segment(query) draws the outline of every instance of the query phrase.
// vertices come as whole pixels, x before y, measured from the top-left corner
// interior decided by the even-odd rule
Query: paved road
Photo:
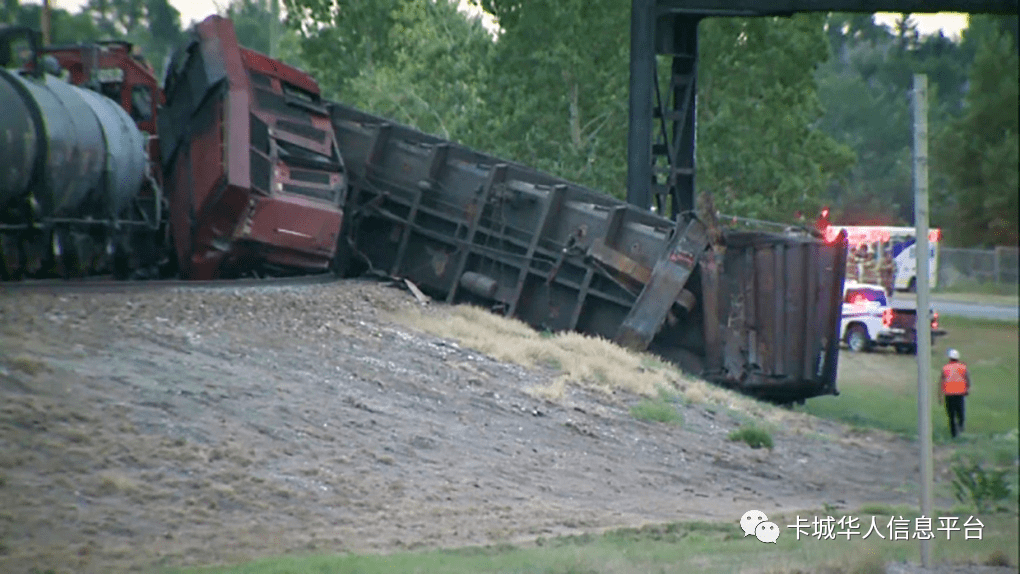
[[[983,303],[972,303],[941,299],[936,294],[932,299],[932,307],[941,315],[1008,321],[1020,321],[1020,308],[1015,305],[1002,305]],[[897,293],[893,304],[904,303],[916,305],[915,295],[909,294]]]
[[[940,314],[976,318],[1009,321],[1018,321],[1018,316],[1020,316],[1020,309],[1016,306],[1001,306],[997,305],[965,303],[953,301],[945,301],[933,300],[933,308]]]

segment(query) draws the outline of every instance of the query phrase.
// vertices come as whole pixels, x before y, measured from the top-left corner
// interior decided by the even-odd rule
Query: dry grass
[[[130,477],[118,473],[108,472],[100,475],[93,487],[92,492],[97,496],[103,496],[131,494],[138,489],[138,483]]]
[[[788,428],[811,429],[810,417],[776,408],[695,378],[649,354],[631,352],[607,340],[571,332],[553,334],[540,333],[521,321],[494,314],[478,307],[463,305],[451,307],[436,305],[427,308],[410,308],[392,316],[395,321],[419,330],[449,339],[502,361],[514,363],[527,367],[548,367],[561,373],[547,385],[528,390],[535,396],[552,401],[560,401],[570,385],[609,393],[624,391],[650,397],[658,396],[659,389],[666,389],[681,395],[687,404],[717,405]]]

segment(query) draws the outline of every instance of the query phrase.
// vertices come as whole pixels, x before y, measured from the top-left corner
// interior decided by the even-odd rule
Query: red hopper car
[[[306,73],[239,46],[231,20],[212,15],[194,28],[192,40],[175,53],[168,68],[165,89],[166,104],[159,112],[158,120],[166,194],[169,198],[171,231],[182,276],[194,279],[225,278],[260,272],[276,274],[328,269],[336,253],[346,189],[346,177],[327,109],[321,101],[318,85]]]

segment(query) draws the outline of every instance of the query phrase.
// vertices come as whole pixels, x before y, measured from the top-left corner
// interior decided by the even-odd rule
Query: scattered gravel
[[[864,503],[912,504],[917,451],[914,444],[878,433],[851,434],[842,426],[821,421],[807,433],[778,429],[773,450],[754,450],[725,438],[741,421],[723,409],[683,406],[683,427],[635,421],[628,410],[638,397],[571,390],[557,403],[536,399],[527,389],[549,384],[557,373],[503,364],[477,352],[390,322],[391,313],[418,304],[407,292],[378,283],[351,281],[328,285],[76,295],[0,295],[0,572],[122,572],[152,567],[229,562],[288,552],[382,552],[400,549],[500,543],[684,519],[733,520],[751,508],[787,515],[824,507],[852,509]]]

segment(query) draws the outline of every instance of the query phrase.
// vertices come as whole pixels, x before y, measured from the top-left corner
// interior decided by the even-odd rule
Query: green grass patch
[[[763,448],[773,449],[774,445],[773,439],[770,433],[766,429],[753,425],[745,425],[732,431],[728,434],[728,439],[732,441],[740,441],[744,442],[754,449]]]
[[[969,295],[977,294],[982,295],[990,295],[1017,296],[1019,286],[1015,283],[1002,282],[980,281],[975,279],[959,278],[950,285],[940,285],[936,292]]]
[[[683,415],[678,409],[678,405],[683,402],[679,396],[662,387],[658,387],[658,397],[651,399],[643,399],[637,404],[630,408],[631,415],[637,419],[647,422],[658,422],[680,426],[683,422]]]
[[[944,469],[953,477],[936,486],[936,496],[960,500],[964,509],[1016,508],[1017,494],[1020,490],[1018,430],[1018,400],[1017,381],[1020,374],[1020,355],[1017,350],[1018,332],[1016,324],[944,316],[942,324],[949,334],[938,340],[932,354],[931,388],[932,392],[931,417],[935,442],[954,448]],[[857,428],[876,428],[894,432],[911,439],[917,438],[917,358],[881,351],[859,354],[842,351],[840,358],[838,383],[842,395],[809,400],[803,410],[814,415],[847,423]],[[966,401],[966,432],[954,439],[950,437],[945,409],[937,401],[937,385],[947,348],[957,348],[970,369],[973,388]]]
[[[469,573],[496,574],[599,574],[678,573],[721,574],[748,570],[773,574],[816,572],[839,574],[883,572],[875,569],[894,561],[919,561],[918,541],[894,541],[871,535],[866,541],[863,537],[819,539],[804,534],[798,539],[789,525],[796,524],[796,516],[769,516],[783,531],[776,544],[764,544],[752,537],[745,537],[736,518],[728,522],[698,522],[676,523],[617,530],[600,535],[585,535],[536,540],[534,545],[520,546],[503,545],[419,552],[404,552],[381,556],[343,554],[330,556],[293,556],[274,558],[242,565],[169,571],[174,574],[379,574],[391,572],[465,574]],[[980,517],[984,525],[982,539],[965,540],[961,533],[947,541],[941,531],[934,546],[935,562],[1017,564],[1017,522],[1015,514],[999,514]],[[877,526],[884,530],[891,515],[875,516]],[[871,517],[856,513],[865,530],[871,525]],[[968,518],[961,515],[960,524]]]
[[[945,316],[940,321],[949,334],[938,339],[932,353],[931,387],[932,391],[931,410],[935,440],[943,442],[950,441],[947,417],[944,409],[937,401],[937,383],[947,348],[957,348],[971,371],[972,390],[966,401],[967,434],[988,437],[1018,428],[1018,358],[1018,330],[1016,324]],[[854,354],[843,350],[841,354],[837,384],[841,392],[839,396],[810,399],[803,410],[820,417],[844,422],[855,426],[879,428],[916,438],[917,420],[917,379],[915,358],[881,350],[871,353]]]
[[[48,371],[49,369],[47,365],[43,360],[23,355],[20,355],[9,360],[8,363],[11,368],[22,372],[31,376],[35,376]]]

